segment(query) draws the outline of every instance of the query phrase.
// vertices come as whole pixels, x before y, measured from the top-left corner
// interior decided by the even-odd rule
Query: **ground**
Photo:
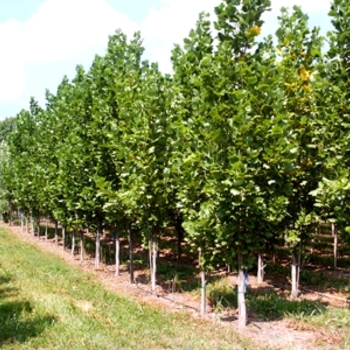
[[[238,330],[238,323],[236,317],[236,311],[225,307],[218,311],[210,308],[207,315],[201,316],[199,312],[199,298],[192,293],[172,293],[164,288],[159,287],[156,295],[152,294],[150,285],[140,283],[130,284],[127,270],[121,269],[120,276],[115,276],[112,266],[102,266],[99,270],[95,270],[93,261],[85,260],[82,264],[77,256],[73,257],[69,251],[63,251],[61,246],[57,246],[51,241],[40,240],[22,231],[20,227],[2,224],[2,226],[14,233],[23,240],[44,250],[60,256],[66,263],[93,274],[97,280],[101,281],[106,288],[120,295],[129,296],[142,305],[146,303],[156,305],[166,312],[174,311],[187,313],[196,318],[200,318],[205,322],[214,322],[225,327],[231,327]],[[245,336],[265,347],[276,349],[310,350],[315,349],[336,349],[343,339],[343,329],[335,327],[317,327],[313,325],[286,318],[275,320],[263,321],[256,315],[250,313],[247,328],[241,331]],[[337,295],[319,294],[312,292],[304,292],[300,297],[301,299],[316,300],[329,308],[336,307],[347,307],[348,302],[342,294]],[[273,287],[268,281],[257,287],[255,278],[250,275],[250,289],[274,289],[278,292],[288,293],[283,286],[279,288]],[[229,283],[235,285],[235,276],[229,276]],[[89,304],[77,305],[83,309],[89,309]]]

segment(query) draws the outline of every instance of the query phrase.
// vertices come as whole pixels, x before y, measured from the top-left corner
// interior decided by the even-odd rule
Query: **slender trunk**
[[[100,245],[100,261],[102,264],[106,264],[107,259],[106,254],[106,250],[104,246],[102,245]],[[101,239],[104,239],[104,235],[102,230]]]
[[[302,243],[300,239],[299,246],[298,254],[297,271],[297,290],[299,290],[300,273],[302,265]]]
[[[337,265],[338,251],[338,232],[336,224],[332,223],[332,233],[334,240],[333,250],[334,260],[334,269],[337,269]]]
[[[177,247],[177,261],[180,262],[182,253],[182,245],[183,237],[182,233],[178,232]]]
[[[31,213],[30,217],[31,221],[31,228],[32,236],[35,236],[34,226],[34,222],[32,212]]]
[[[75,248],[75,233],[73,230],[72,235],[72,241],[71,250],[71,254],[74,258]]]
[[[319,226],[316,226],[315,230],[315,234],[316,235],[312,236],[311,242],[311,246],[310,251],[312,255],[314,252],[315,237],[316,238],[318,236]]]
[[[18,212],[20,221],[21,231],[22,232],[23,232],[24,226],[24,220],[23,213],[19,211]]]
[[[130,278],[130,282],[131,284],[135,283],[134,278],[134,271],[133,254],[133,249],[132,232],[130,227],[128,230],[129,252],[129,260]]]
[[[202,252],[201,248],[199,248],[199,265],[200,269],[201,287],[201,298],[200,309],[201,315],[205,315],[207,310],[206,309],[207,304],[206,299],[206,274],[205,269],[202,262],[202,256],[201,258]]]
[[[25,221],[26,231],[27,235],[29,233],[28,224],[28,219],[26,215],[25,217]]]
[[[298,294],[298,289],[297,276],[298,272],[297,259],[295,249],[293,249],[292,256],[291,279],[292,277],[291,295],[292,299],[297,298]]]
[[[55,222],[55,227],[54,231],[55,229],[54,234],[55,244],[58,245],[58,223],[56,219]]]
[[[152,292],[155,293],[156,291],[156,272],[157,264],[156,266],[157,252],[157,236],[153,233],[152,232],[151,239],[152,258],[151,261],[151,284]]]
[[[176,215],[175,222],[175,226],[177,234],[177,261],[180,262],[182,253],[182,243],[184,239],[184,231],[182,225],[182,219],[181,214],[177,213]]]
[[[46,216],[45,221],[45,241],[49,240],[48,239],[48,219]]]
[[[258,257],[257,275],[257,282],[258,284],[262,284],[264,280],[264,269],[265,267],[262,256],[262,254],[259,250]]]
[[[115,231],[115,237],[114,235],[115,241],[115,266],[116,264],[115,275],[118,276],[119,276],[120,272],[120,244],[119,235],[117,231]]]
[[[241,329],[246,327],[247,323],[247,318],[246,307],[245,296],[247,279],[245,275],[245,273],[242,267],[242,254],[240,251],[238,254],[238,309],[239,313],[238,318],[238,322],[240,330]]]
[[[83,230],[81,230],[80,233],[80,261],[83,262],[84,256],[84,249],[83,234]]]
[[[96,241],[95,248],[95,267],[96,269],[99,268],[100,264],[100,227],[98,227],[96,233],[96,238],[95,243]]]
[[[12,209],[10,209],[9,214],[9,225],[12,226],[13,224],[13,216]]]
[[[37,219],[37,230],[38,238],[40,241],[40,216],[38,216]]]
[[[62,249],[65,250],[65,241],[66,231],[64,226],[62,226]]]

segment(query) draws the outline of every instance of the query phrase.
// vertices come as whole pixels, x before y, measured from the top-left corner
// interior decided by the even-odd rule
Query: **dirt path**
[[[104,266],[96,272],[92,261],[86,259],[82,264],[77,256],[73,257],[69,251],[63,251],[62,246],[56,246],[51,240],[47,241],[40,239],[22,231],[20,227],[7,225],[1,222],[2,227],[13,233],[26,242],[36,246],[43,250],[60,256],[66,263],[93,274],[107,289],[113,291],[118,294],[129,297],[142,304],[151,304],[162,308],[165,312],[169,311],[174,312],[185,312],[197,318],[201,318],[206,321],[211,322],[220,322],[223,327],[231,327],[238,332],[238,323],[236,319],[236,311],[228,311],[220,315],[211,311],[204,317],[199,314],[199,302],[194,296],[187,293],[167,293],[160,288],[157,291],[157,295],[152,295],[150,285],[140,284],[130,284],[129,281],[128,271],[122,269],[120,276],[115,276],[113,267],[109,266]],[[330,350],[335,349],[341,338],[341,331],[327,329],[327,331],[322,330],[296,323],[285,319],[277,321],[262,322],[251,319],[248,326],[244,331],[244,335],[259,344],[275,349],[311,350],[318,349]]]

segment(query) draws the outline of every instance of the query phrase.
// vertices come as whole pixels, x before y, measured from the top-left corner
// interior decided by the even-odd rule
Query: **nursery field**
[[[283,292],[283,274],[288,272],[269,263],[267,280],[259,288],[252,285],[247,294],[249,313],[249,323],[243,334],[237,331],[235,308],[236,298],[236,288],[230,287],[227,277],[210,279],[208,283],[208,290],[213,309],[206,317],[201,319],[193,313],[189,314],[185,308],[175,312],[166,311],[166,303],[160,307],[156,296],[148,298],[147,302],[135,299],[134,286],[130,285],[130,297],[126,296],[123,280],[123,273],[114,279],[115,286],[114,291],[107,290],[99,276],[102,272],[89,273],[66,263],[78,260],[52,243],[37,239],[25,233],[18,237],[19,227],[0,229],[0,327],[0,349],[65,349],[69,347],[76,349],[250,349],[349,349],[350,317],[347,303],[319,297],[312,298],[310,294],[305,294],[295,301],[290,301]],[[319,278],[316,270],[310,279],[311,273],[302,274],[303,284],[320,291],[322,279],[322,292],[346,296],[348,287],[344,278],[324,273]],[[195,299],[196,287],[188,288],[183,283],[182,300],[189,305]]]
[[[189,319],[187,315],[173,313],[169,315],[154,307],[142,305],[108,291],[101,285],[94,281],[94,276],[67,265],[56,256],[42,251],[21,241],[1,228],[0,238],[0,348],[5,350],[12,349],[169,349],[249,349],[253,347],[253,343],[247,341],[230,329]]]

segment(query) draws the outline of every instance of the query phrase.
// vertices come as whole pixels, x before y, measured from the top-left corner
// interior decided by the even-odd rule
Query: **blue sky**
[[[220,0],[0,0],[0,120],[16,114],[23,108],[27,108],[30,96],[34,96],[44,106],[45,88],[54,92],[65,74],[72,79],[77,64],[82,64],[88,68],[95,54],[104,54],[107,44],[108,36],[120,27],[129,36],[137,30],[141,30],[148,59],[159,62],[161,70],[171,72],[170,53],[174,43],[180,43],[194,25],[199,13],[203,11],[211,13]],[[328,14],[330,0],[309,1],[301,0],[272,0],[272,11],[265,16],[266,24],[263,29],[263,35],[272,34],[277,28],[276,18],[281,6],[301,5],[310,18],[310,23],[321,27],[323,33],[331,29]]]

